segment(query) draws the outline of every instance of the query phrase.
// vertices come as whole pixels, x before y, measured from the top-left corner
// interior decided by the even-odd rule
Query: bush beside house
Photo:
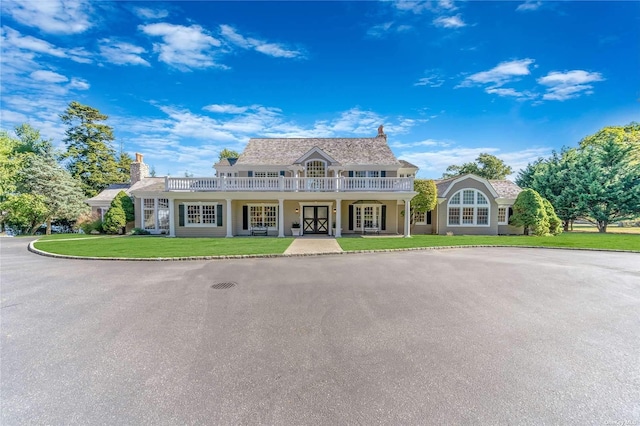
[[[553,207],[550,202],[539,195],[539,193],[532,189],[524,189],[518,196],[513,206],[513,214],[510,220],[511,225],[524,227],[524,234],[528,235],[530,230],[534,234],[539,236],[550,235],[558,235],[561,231],[561,221],[557,216]]]

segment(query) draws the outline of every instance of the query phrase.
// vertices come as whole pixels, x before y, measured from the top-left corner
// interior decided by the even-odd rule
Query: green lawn
[[[210,256],[269,254],[282,254],[294,239],[290,238],[280,238],[270,237],[246,238],[242,237],[230,238],[175,238],[140,236],[112,237],[104,236],[96,238],[85,238],[63,241],[58,238],[46,237],[38,241],[33,245],[38,249],[52,253],[78,256],[93,257],[151,258],[174,257]]]
[[[452,236],[430,235],[415,235],[410,238],[364,237],[349,237],[337,239],[344,251],[367,250],[396,249],[427,247],[483,245],[553,247],[578,248],[611,249],[629,250],[640,252],[640,235],[622,234],[565,233],[554,237],[516,236]]]

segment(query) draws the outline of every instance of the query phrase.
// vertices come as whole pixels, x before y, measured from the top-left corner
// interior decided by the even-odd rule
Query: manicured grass
[[[619,227],[615,224],[607,226],[607,233],[612,233],[635,234],[640,234],[640,227]],[[580,224],[574,224],[572,232],[598,232],[598,228],[594,225]]]
[[[452,236],[430,235],[415,235],[410,238],[360,237],[346,237],[337,240],[344,251],[414,248],[423,247],[482,245],[513,246],[559,247],[570,248],[617,249],[623,250],[640,251],[640,235],[620,234],[564,233],[554,237],[516,236]]]
[[[45,239],[37,241],[34,245],[37,249],[52,253],[88,257],[156,258],[202,256],[269,254],[282,254],[294,239],[290,238],[260,237],[250,238],[246,237],[224,238],[172,238],[149,236],[126,236],[122,237],[88,238],[63,241],[55,239]]]
[[[112,238],[116,236],[108,235],[92,235],[88,234],[68,233],[58,234],[44,235],[40,236],[39,240],[44,241],[52,240],[71,239],[102,238]]]

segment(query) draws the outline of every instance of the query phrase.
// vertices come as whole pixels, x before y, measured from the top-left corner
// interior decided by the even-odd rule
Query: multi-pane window
[[[506,207],[499,207],[498,210],[498,217],[497,219],[499,224],[506,224]]]
[[[165,198],[146,198],[142,199],[143,229],[153,232],[169,231],[170,227],[169,208],[169,200]]]
[[[152,199],[143,199],[143,215],[144,221],[143,226],[145,230],[155,231],[156,227],[155,214],[155,199],[151,198]]]
[[[273,205],[260,204],[258,205],[249,205],[250,227],[266,227],[274,229],[277,229],[278,219],[278,205]]]
[[[488,225],[489,223],[489,211],[488,207],[478,207],[477,210],[477,225]]]
[[[424,212],[415,212],[414,215],[415,223],[418,224],[426,224],[426,213]]]
[[[217,203],[199,203],[197,204],[185,204],[185,226],[197,226],[212,227],[217,226]]]
[[[512,207],[504,206],[506,207],[499,207],[498,210],[498,224],[502,225],[506,225],[509,223],[509,219],[512,214]]]
[[[471,224],[471,226],[474,222],[474,208],[472,207],[463,207],[462,210],[462,224]]]
[[[449,207],[448,214],[448,219],[449,225],[459,225],[460,223],[460,208]]]
[[[363,231],[367,228],[376,228],[381,226],[381,205],[377,204],[358,204],[354,206],[354,210],[353,214],[355,227],[355,231]]]
[[[455,193],[449,200],[448,217],[448,225],[477,226],[488,226],[490,223],[489,219],[490,215],[490,208],[488,199],[483,193],[478,190],[472,189],[464,189]]]
[[[273,177],[277,177],[279,176],[278,172],[274,171],[257,171],[255,172],[254,173],[254,177],[260,178]]]
[[[325,162],[316,160],[311,160],[306,163],[306,176],[311,178],[326,177],[326,166]]]

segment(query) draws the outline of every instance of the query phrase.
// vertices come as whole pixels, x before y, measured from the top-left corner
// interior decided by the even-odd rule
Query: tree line
[[[640,123],[633,122],[625,126],[610,126],[582,139],[576,148],[565,147],[559,152],[555,152],[548,158],[541,158],[530,164],[518,174],[516,182],[520,187],[533,189],[551,202],[563,223],[564,231],[568,230],[573,221],[581,219],[595,224],[600,232],[606,232],[609,223],[632,219],[640,217]]]
[[[125,151],[116,152],[113,146],[113,128],[103,123],[109,118],[94,108],[72,101],[60,117],[62,124],[67,126],[64,141],[66,149],[62,151],[55,150],[52,141],[41,136],[40,131],[25,123],[13,129],[15,136],[4,130],[0,130],[0,231],[8,226],[25,233],[35,233],[44,222],[47,226],[47,233],[51,232],[52,220],[73,221],[90,210],[84,200],[93,197],[113,183],[125,183],[129,181],[129,169],[133,160]]]

